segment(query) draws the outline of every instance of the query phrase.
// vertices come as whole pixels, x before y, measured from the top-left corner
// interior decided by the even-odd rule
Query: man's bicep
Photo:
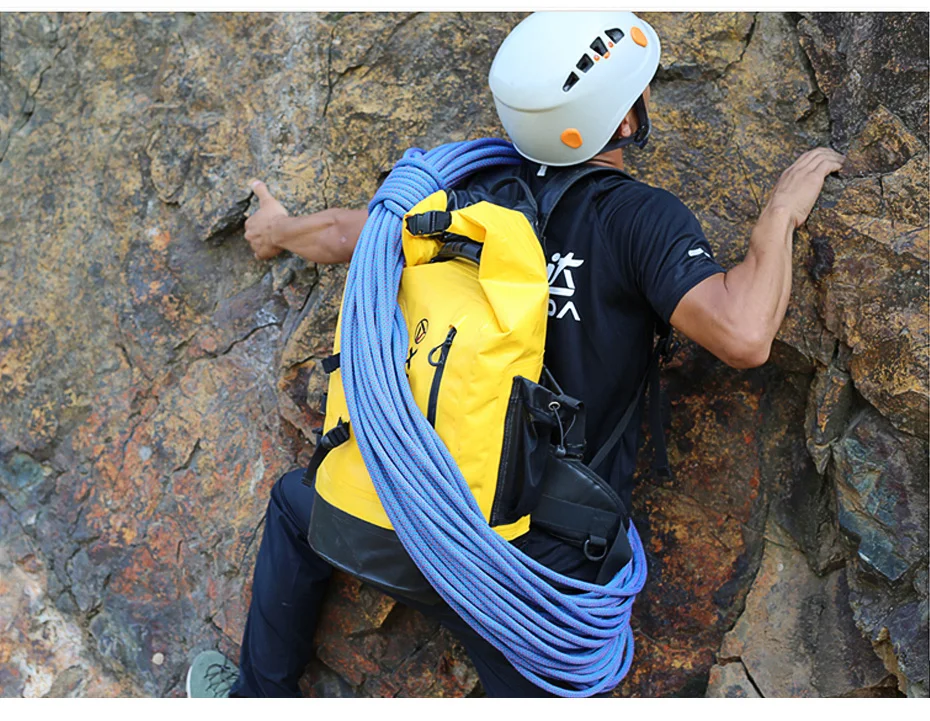
[[[671,326],[712,353],[722,361],[735,368],[750,368],[760,364],[754,353],[754,339],[750,337],[745,325],[738,322],[740,318],[739,308],[733,307],[736,301],[727,289],[726,274],[721,272],[713,275],[697,284],[681,298],[670,318]]]
[[[725,273],[721,272],[710,276],[695,285],[681,298],[670,317],[670,323],[674,328],[718,357],[725,360],[727,339],[725,308],[726,298]]]

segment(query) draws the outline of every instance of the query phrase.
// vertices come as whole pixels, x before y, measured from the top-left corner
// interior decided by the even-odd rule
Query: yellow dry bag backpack
[[[627,536],[628,514],[616,492],[580,460],[584,449],[584,414],[581,402],[564,394],[543,366],[549,296],[546,259],[539,235],[559,199],[581,177],[608,169],[585,166],[560,175],[537,199],[513,170],[496,171],[482,187],[435,192],[415,206],[404,218],[402,243],[405,263],[398,296],[410,339],[405,369],[414,399],[457,463],[488,524],[508,541],[527,533],[531,522],[584,549],[590,559],[605,561],[601,576],[609,579],[631,556]],[[387,590],[430,603],[440,600],[404,549],[380,501],[354,438],[339,370],[340,326],[337,322],[333,355],[321,362],[329,376],[324,424],[304,480],[316,490],[308,538],[315,552],[334,566]],[[627,425],[639,393],[621,424]],[[611,435],[615,445],[623,429]]]

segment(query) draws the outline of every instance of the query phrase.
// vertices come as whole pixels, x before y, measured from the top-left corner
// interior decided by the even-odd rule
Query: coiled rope
[[[401,227],[403,215],[432,192],[453,186],[472,173],[495,165],[517,165],[521,160],[511,145],[496,138],[443,145],[427,152],[414,148],[405,153],[369,204],[369,217],[360,236],[348,274],[343,303],[340,340],[341,370],[352,429],[379,497],[403,545],[430,584],[474,630],[500,651],[522,675],[544,690],[563,697],[590,696],[610,690],[624,678],[633,660],[633,638],[630,622],[632,604],[646,579],[646,564],[641,541],[632,523],[628,531],[634,558],[605,586],[584,582],[554,572],[521,552],[489,527],[457,465],[413,399],[405,373],[408,338],[406,322],[396,300],[403,266]]]

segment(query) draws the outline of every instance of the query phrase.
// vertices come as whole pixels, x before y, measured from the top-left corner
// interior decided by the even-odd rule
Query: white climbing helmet
[[[633,142],[644,146],[650,128],[644,104],[637,102],[655,74],[660,58],[660,42],[653,28],[630,12],[534,12],[512,30],[500,47],[490,68],[489,83],[500,120],[518,151],[529,160],[545,165],[564,166],[585,162],[604,150],[627,113],[637,104],[641,128]]]

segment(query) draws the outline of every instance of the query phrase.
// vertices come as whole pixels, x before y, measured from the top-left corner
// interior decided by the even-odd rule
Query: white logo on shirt
[[[568,300],[559,308],[555,297],[571,298],[576,290],[572,268],[578,268],[584,264],[584,259],[575,259],[572,251],[563,257],[560,253],[553,254],[551,261],[547,266],[547,272],[550,291],[548,314],[559,319],[570,313],[575,321],[580,321],[580,316],[573,302]]]
[[[712,256],[705,250],[700,248],[695,248],[697,249],[692,249],[687,252],[690,257],[696,257],[702,254],[706,256],[712,260]]]

